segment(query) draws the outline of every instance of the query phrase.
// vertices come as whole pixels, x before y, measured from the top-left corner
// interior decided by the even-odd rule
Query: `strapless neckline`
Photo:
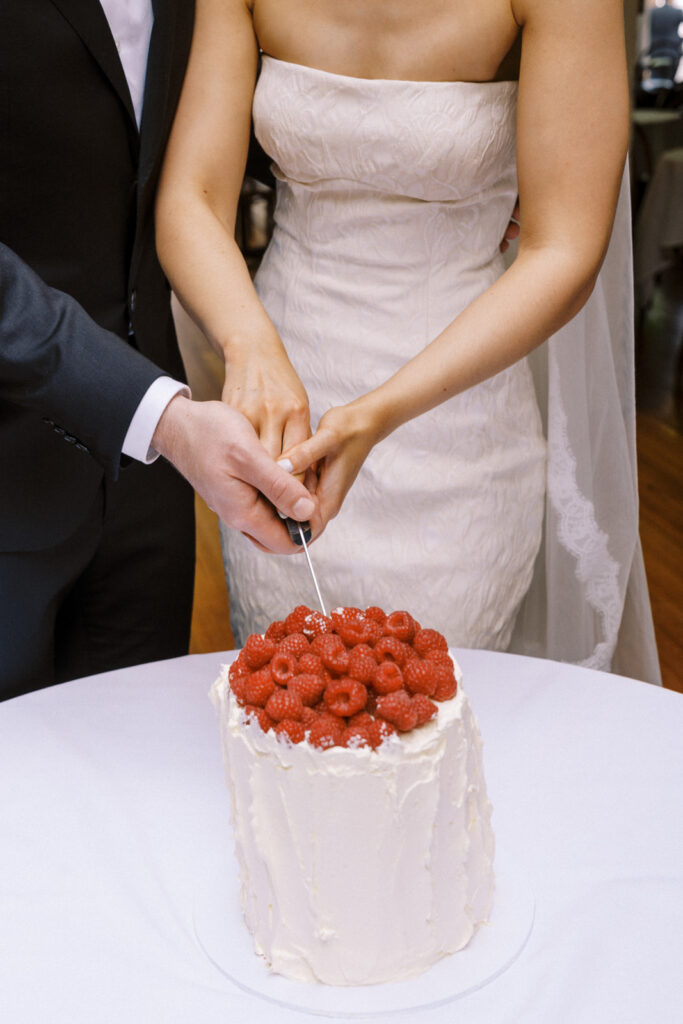
[[[388,86],[406,86],[413,85],[417,87],[452,88],[461,87],[465,89],[473,89],[477,88],[506,91],[512,91],[516,90],[518,83],[512,80],[490,81],[481,82],[462,80],[444,81],[376,78],[368,78],[337,73],[294,62],[284,60],[262,52],[262,62],[271,62],[284,68],[309,73],[340,81],[344,83],[375,87]]]

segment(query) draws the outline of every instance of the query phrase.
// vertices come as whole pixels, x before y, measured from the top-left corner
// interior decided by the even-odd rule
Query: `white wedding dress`
[[[515,132],[516,83],[418,82],[351,78],[264,57],[253,106],[255,133],[271,158],[278,183],[274,233],[256,278],[257,290],[309,395],[312,427],[329,407],[348,402],[379,384],[424,347],[506,269],[498,248],[516,199]],[[409,609],[422,623],[441,630],[452,645],[508,649],[519,610],[532,581],[547,517],[546,441],[531,369],[525,360],[401,427],[372,450],[337,517],[310,549],[326,604]],[[318,606],[304,554],[280,558],[261,553],[240,534],[221,530],[236,644],[301,603]]]

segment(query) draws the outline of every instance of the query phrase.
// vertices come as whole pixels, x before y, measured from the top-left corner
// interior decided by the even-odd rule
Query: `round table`
[[[231,984],[211,963],[194,934],[193,913],[199,886],[227,874],[237,883],[217,722],[206,691],[231,653],[187,657],[110,673],[40,691],[0,705],[0,1015],[9,1024],[214,1024],[257,1022],[302,1023],[302,1013],[279,1009]],[[612,1024],[670,1024],[681,1019],[683,907],[683,699],[678,694],[631,680],[546,661],[478,651],[456,651],[480,726],[499,854],[522,863],[535,897],[535,921],[526,947],[509,969],[474,994],[437,1009],[384,1018],[414,1024]]]

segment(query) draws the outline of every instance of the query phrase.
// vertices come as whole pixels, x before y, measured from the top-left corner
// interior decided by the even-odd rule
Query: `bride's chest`
[[[352,79],[265,58],[254,99],[254,121],[257,137],[284,177],[310,184],[331,179],[381,186],[429,199],[435,186],[455,198],[486,190],[515,169],[515,83],[426,83]]]

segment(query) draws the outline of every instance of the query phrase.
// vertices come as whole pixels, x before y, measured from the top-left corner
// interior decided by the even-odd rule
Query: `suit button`
[[[77,440],[75,436],[65,433],[64,432],[63,438],[65,441],[71,444],[75,444]]]
[[[135,312],[136,304],[136,290],[134,289],[130,292],[129,307],[131,313]]]
[[[53,428],[55,432],[56,433],[61,436],[63,436],[66,432],[64,428],[60,426],[55,424]]]
[[[77,450],[81,451],[85,453],[89,453],[89,450],[87,446],[86,446],[80,442],[76,442],[75,446]]]
[[[47,425],[51,427],[55,427],[55,421],[49,418],[45,417],[43,417],[43,422]]]

